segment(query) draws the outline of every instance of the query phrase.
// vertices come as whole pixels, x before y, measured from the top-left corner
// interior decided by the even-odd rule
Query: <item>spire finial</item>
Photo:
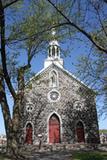
[[[52,32],[53,38],[56,34],[56,32],[55,28],[52,28]]]

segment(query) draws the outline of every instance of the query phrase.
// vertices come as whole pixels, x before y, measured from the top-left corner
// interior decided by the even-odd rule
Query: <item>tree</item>
[[[87,22],[84,28],[85,20],[85,15],[88,11],[88,9],[92,9],[92,11],[97,9],[98,15],[101,10],[98,5],[96,9],[96,4],[91,3],[91,1],[87,1],[86,5],[85,4],[86,1],[76,1],[72,0],[62,1],[57,1],[57,5],[48,0],[47,1],[39,0],[26,1],[26,3],[22,0],[10,0],[4,1],[0,0],[0,13],[1,45],[0,51],[1,53],[0,79],[0,101],[4,118],[5,123],[5,127],[7,136],[8,152],[14,154],[17,158],[23,158],[18,153],[17,147],[19,142],[18,141],[18,136],[17,132],[19,127],[20,118],[21,118],[19,113],[21,106],[23,106],[24,93],[25,81],[25,75],[31,67],[31,62],[34,56],[41,51],[43,51],[43,46],[47,44],[47,41],[51,38],[49,32],[52,28],[56,28],[58,33],[58,38],[71,38],[72,32],[75,33],[78,31],[82,33],[101,51],[100,53],[106,54],[107,50],[106,46],[102,44],[102,39],[100,40],[101,30],[106,38],[105,30],[106,26],[101,25],[101,27],[99,30],[99,24],[97,30],[97,34],[94,29],[86,31],[87,26]],[[9,106],[7,98],[7,89],[13,98],[14,103],[13,116],[11,119],[10,113]],[[25,55],[26,53],[27,60],[26,64],[18,64],[17,60],[20,55],[21,57],[22,51],[20,48],[23,48]],[[13,62],[8,60],[8,55],[14,58]],[[14,66],[14,70],[10,70],[9,67],[10,65]],[[7,18],[7,12],[11,20],[11,24]],[[84,9],[89,3],[89,8],[84,11]],[[29,12],[23,11],[27,7]],[[101,17],[104,22],[104,17],[101,16]],[[21,9],[21,3],[23,7],[21,11]],[[71,22],[71,15],[73,19]],[[92,8],[94,4],[94,9]],[[14,13],[13,15],[10,13]],[[42,13],[44,13],[44,17]],[[17,5],[15,4],[20,3]],[[14,7],[16,10],[15,12]]]
[[[50,0],[47,0],[59,14],[61,14],[64,22],[67,22],[67,25],[76,29],[78,34],[79,32],[82,34],[87,38],[81,38],[79,33],[78,39],[83,40],[84,42],[88,40],[92,43],[88,43],[88,47],[90,47],[90,54],[86,56],[81,56],[77,67],[77,74],[80,79],[84,81],[85,81],[86,84],[91,86],[91,87],[97,91],[97,95],[98,95],[103,98],[104,104],[103,108],[101,108],[100,113],[107,113],[107,70],[106,72],[107,66],[107,45],[106,47],[107,39],[107,14],[106,10],[107,6],[107,1],[102,0],[98,0],[96,1],[92,0],[84,1],[86,0],[80,1],[66,1],[68,2],[70,7],[69,8],[68,12],[60,7],[61,3],[65,3],[65,1],[61,2],[60,1],[60,5]],[[76,15],[74,11],[76,10],[76,7],[78,11],[78,15]]]
[[[27,1],[27,5],[26,2],[24,5],[24,1],[20,0],[7,1],[3,2],[4,1],[0,0],[0,26],[1,32],[0,36],[1,40],[1,46],[0,51],[1,55],[0,60],[1,58],[0,69],[0,102],[3,114],[7,139],[7,150],[8,154],[12,155],[17,159],[21,159],[25,158],[21,155],[20,155],[18,150],[19,138],[18,130],[20,126],[20,118],[21,120],[20,110],[22,105],[23,107],[24,99],[25,75],[31,67],[31,62],[34,56],[42,50],[43,52],[43,46],[47,44],[47,40],[51,39],[50,38],[49,31],[54,27],[61,26],[58,24],[59,20],[59,19],[55,12],[53,12],[51,8],[48,12],[47,10],[48,4],[43,2],[42,0],[35,3],[32,0],[31,2]],[[13,115],[11,118],[10,111],[10,110],[7,98],[7,90],[11,95],[13,99],[14,106],[13,107]],[[21,54],[21,48],[24,50],[24,54],[26,54],[27,62],[23,64],[18,64],[17,60]],[[23,9],[21,13],[22,5],[24,10],[25,8],[23,7],[27,7],[30,11],[25,14],[25,13]],[[11,23],[8,21],[7,12],[10,17],[11,19],[12,17]],[[42,12],[45,12],[45,16],[42,16]],[[57,21],[55,25],[54,26],[53,21]],[[16,4],[16,2],[19,3],[19,2],[22,4]],[[20,12],[20,18],[18,18],[19,14]],[[10,70],[10,68],[11,64],[12,66]],[[12,15],[14,12],[13,17]],[[43,30],[40,29],[43,28]],[[14,47],[14,52],[13,50]]]
[[[80,78],[82,80],[88,85],[96,91],[97,98],[100,103],[101,106],[99,106],[100,115],[107,115],[107,106],[106,102],[107,92],[106,93],[107,89],[107,80],[106,73],[107,75],[106,67],[107,57],[103,55],[89,54],[90,55],[82,56],[80,57],[78,63],[76,67],[77,67],[77,74]]]
[[[106,53],[107,55],[107,50],[106,46],[102,43],[101,42],[102,39],[100,39],[101,37],[99,35],[101,31],[104,35],[106,39],[107,38],[107,34],[106,27],[107,29],[106,25],[103,24],[102,20],[102,18],[104,22],[104,18],[106,17],[102,17],[102,14],[101,16],[100,13],[101,9],[104,9],[104,2],[106,3],[106,1],[101,1],[98,0],[97,2],[92,0],[91,2],[91,0],[85,1],[79,1],[81,2],[77,1],[79,0],[75,1],[72,0],[70,4],[69,0],[68,2],[71,7],[70,6],[68,11],[67,9],[67,14],[64,13],[66,13],[66,9],[64,10],[65,9],[60,9],[61,3],[65,3],[65,1],[61,2],[59,6],[58,1],[56,4],[51,1],[52,0],[47,0],[56,10],[63,18],[63,19],[67,24],[68,25],[75,28],[78,31],[88,38],[88,40],[90,40],[96,48],[100,50],[101,51],[103,51],[100,53]],[[86,15],[87,13],[88,12],[91,11],[95,13],[98,17],[97,16],[98,20],[99,24],[100,22],[100,25],[98,24],[98,28],[100,27],[100,31],[97,30],[97,28],[96,27],[97,32],[97,34],[92,31],[96,31],[92,28],[90,29],[92,30],[91,32],[86,30],[85,28],[87,27],[87,23],[88,23],[89,26],[89,22],[86,21],[86,23],[83,18],[82,20],[82,24],[81,22],[81,18],[84,17],[85,13]],[[80,17],[79,15],[74,16],[76,17],[78,16],[80,18],[80,22],[79,19],[76,23],[75,19],[72,14],[74,13],[70,10],[73,10],[73,8],[74,2],[78,8],[79,7],[78,13],[79,11]],[[85,25],[83,29],[83,24]],[[106,16],[104,15],[103,15],[103,16]],[[79,25],[78,23],[79,21]],[[74,7],[75,9],[75,6]]]

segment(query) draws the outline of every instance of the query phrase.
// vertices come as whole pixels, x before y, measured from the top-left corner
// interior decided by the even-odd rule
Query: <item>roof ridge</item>
[[[48,70],[48,69],[52,67],[50,66],[54,66],[61,70],[65,72],[71,77],[73,78],[78,82],[83,85],[87,88],[93,91],[94,92],[95,92],[91,87],[87,85],[73,74],[69,71],[64,68],[59,67],[59,66],[54,63],[50,64],[47,68],[44,68],[41,70],[31,78],[30,79],[27,83],[26,81],[26,85],[36,77],[41,74],[45,72],[44,71]]]

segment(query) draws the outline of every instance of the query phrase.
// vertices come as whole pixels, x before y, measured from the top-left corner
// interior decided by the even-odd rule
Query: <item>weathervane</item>
[[[54,27],[52,30],[52,35],[55,36],[56,32]]]
[[[56,32],[55,28],[52,28],[52,32],[51,33],[53,38],[55,39]]]

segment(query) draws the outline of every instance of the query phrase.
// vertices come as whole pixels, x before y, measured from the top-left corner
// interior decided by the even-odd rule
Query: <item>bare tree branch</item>
[[[102,0],[106,3],[107,3],[107,0]]]
[[[107,38],[107,33],[103,24],[101,18],[100,14],[97,8],[96,10],[98,15],[99,21],[105,34]]]
[[[33,34],[30,36],[19,39],[14,40],[16,41],[11,42],[11,39],[7,39],[6,42],[6,44],[12,44],[17,43],[21,41],[25,41],[29,39],[33,39],[37,38],[43,34],[45,32],[47,32],[53,29],[53,28],[57,28],[65,25],[69,25],[69,23],[67,22],[63,22],[61,23],[55,24],[39,32],[35,34]],[[43,28],[43,26],[40,27]],[[19,34],[20,34],[20,33],[19,32]],[[12,43],[9,43],[10,42]]]
[[[21,0],[14,0],[4,6],[2,7],[5,9],[10,6],[19,1]]]
[[[51,0],[47,0],[57,11],[57,12],[61,14],[68,23],[69,25],[74,27],[75,28],[89,39],[100,51],[102,51],[107,54],[107,49],[101,46],[93,39],[91,35],[84,30],[74,23],[64,14],[63,13]]]
[[[16,94],[11,82],[8,72],[7,68],[6,59],[5,43],[5,21],[4,10],[2,5],[2,1],[0,0],[0,19],[1,33],[1,37],[0,35],[1,41],[1,58],[3,70],[5,80],[10,91],[14,99],[16,98]]]

